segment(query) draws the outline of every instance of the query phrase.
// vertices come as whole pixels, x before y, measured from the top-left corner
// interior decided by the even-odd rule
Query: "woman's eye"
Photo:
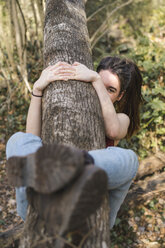
[[[116,92],[111,88],[108,88],[107,91],[111,93],[112,93]]]

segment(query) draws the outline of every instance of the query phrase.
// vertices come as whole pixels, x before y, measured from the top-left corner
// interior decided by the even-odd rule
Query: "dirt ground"
[[[122,247],[131,248],[161,248],[165,247],[165,192],[162,192],[158,194],[154,194],[152,198],[148,201],[133,205],[129,205],[120,211],[114,228],[110,231],[111,241],[111,248],[124,248]],[[7,179],[6,175],[5,166],[6,160],[1,160],[0,163],[0,227],[0,232],[2,232],[13,228],[17,224],[22,222],[20,217],[16,214],[16,208],[15,191],[13,187],[9,185]]]

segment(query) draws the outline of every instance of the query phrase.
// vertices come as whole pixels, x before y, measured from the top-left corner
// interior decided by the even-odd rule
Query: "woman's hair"
[[[120,81],[120,91],[119,96],[123,92],[125,93],[124,94],[119,102],[116,102],[117,112],[119,112],[124,113],[128,115],[130,119],[130,125],[129,125],[127,137],[129,138],[130,137],[139,129],[140,125],[140,113],[139,108],[142,101],[141,87],[142,85],[142,77],[139,69],[135,63],[128,59],[124,58],[117,57],[113,57],[109,56],[110,57],[103,58],[97,68],[97,72],[100,72],[102,70],[108,70],[114,74],[117,75]]]

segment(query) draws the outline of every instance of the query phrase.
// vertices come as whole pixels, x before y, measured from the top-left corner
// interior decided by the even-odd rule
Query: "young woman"
[[[142,98],[141,94],[142,78],[139,69],[132,61],[117,57],[105,57],[99,64],[96,72],[87,68],[85,65],[76,62],[72,65],[64,62],[58,62],[42,71],[40,78],[34,83],[32,97],[27,117],[26,134],[20,132],[13,135],[8,142],[7,147],[7,158],[14,156],[26,156],[27,154],[34,153],[38,148],[42,146],[42,141],[40,137],[41,131],[41,99],[45,88],[52,82],[58,80],[67,80],[71,79],[83,81],[87,83],[91,83],[95,89],[100,101],[105,126],[106,134],[107,148],[99,150],[89,151],[90,156],[94,159],[94,164],[105,171],[108,177],[108,186],[110,201],[110,229],[114,225],[117,213],[127,193],[132,181],[136,174],[138,167],[138,160],[136,154],[131,150],[115,147],[119,140],[125,137],[131,137],[139,128],[140,123],[139,112],[139,108]],[[26,216],[27,202],[26,197],[25,188],[21,187],[16,189],[17,210],[19,214],[24,220]]]

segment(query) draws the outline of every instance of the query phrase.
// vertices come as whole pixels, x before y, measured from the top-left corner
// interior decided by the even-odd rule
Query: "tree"
[[[103,127],[103,121],[101,115],[101,111],[97,96],[94,90],[90,84],[73,81],[69,83],[59,81],[56,83],[49,86],[45,93],[45,97],[43,103],[43,120],[42,135],[44,143],[49,143],[54,141],[61,142],[68,144],[72,144],[80,148],[88,150],[104,147],[105,137]],[[45,67],[58,61],[65,61],[72,63],[78,61],[86,65],[90,68],[92,68],[92,61],[87,28],[86,23],[83,1],[56,1],[47,1],[47,6],[45,24],[45,33],[44,37],[45,43],[44,53]],[[52,113],[57,113],[52,117]],[[74,134],[78,132],[78,136]]]
[[[67,82],[57,82],[49,86],[44,93],[42,119],[42,135],[43,143],[48,144],[58,142],[75,146],[86,150],[97,149],[105,147],[105,139],[104,126],[99,101],[95,92],[90,84],[73,81]],[[47,0],[46,4],[46,8],[44,38],[45,45],[44,50],[44,61],[45,67],[58,61],[65,61],[71,63],[78,61],[92,68],[91,50],[90,48],[83,0],[76,0],[72,1],[66,0]],[[45,222],[39,216],[30,204],[21,242],[20,247],[63,247],[64,243],[61,237],[54,237],[49,231]],[[82,242],[83,246],[92,248],[109,247],[109,208],[107,199],[105,199],[103,204],[96,214],[92,215],[86,222],[88,227],[84,232],[84,237],[78,243]],[[30,189],[28,193],[29,202],[37,202],[39,197]],[[61,242],[57,244],[56,238]],[[52,201],[53,195],[50,196]],[[50,204],[48,199],[47,204]]]

